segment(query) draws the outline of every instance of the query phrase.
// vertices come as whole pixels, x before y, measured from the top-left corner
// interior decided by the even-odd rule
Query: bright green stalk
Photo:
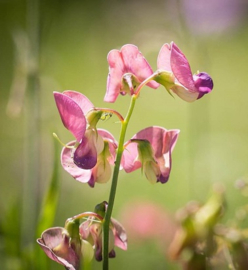
[[[120,169],[121,160],[124,148],[124,144],[125,136],[128,124],[134,108],[137,97],[136,95],[133,95],[131,99],[130,107],[124,120],[122,123],[120,135],[119,142],[115,164],[112,180],[111,188],[108,202],[108,206],[103,224],[103,270],[108,270],[108,257],[109,249],[108,247],[109,243],[108,238],[109,240],[109,231],[110,221],[114,204],[115,196],[117,187],[119,171]]]

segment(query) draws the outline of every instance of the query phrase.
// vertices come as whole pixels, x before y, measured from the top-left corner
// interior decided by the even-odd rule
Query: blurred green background
[[[170,129],[176,128],[181,130],[178,142],[172,156],[173,164],[169,182],[164,185],[159,184],[151,185],[139,171],[127,175],[121,171],[113,216],[126,224],[129,209],[138,202],[151,202],[171,214],[191,200],[198,200],[202,202],[208,197],[213,183],[220,182],[226,186],[228,212],[225,219],[231,218],[237,206],[246,201],[234,187],[234,182],[238,179],[247,177],[248,143],[248,90],[248,2],[234,0],[190,1],[184,0],[108,1],[60,0],[48,1],[0,0],[0,116],[1,120],[0,139],[1,148],[0,209],[1,235],[0,241],[2,269],[22,269],[22,252],[26,253],[36,245],[35,241],[36,225],[43,198],[51,178],[54,164],[54,141],[52,133],[56,132],[63,142],[71,141],[72,135],[63,127],[51,92],[69,89],[82,92],[98,107],[111,107],[125,115],[130,100],[128,96],[118,98],[116,104],[107,104],[103,102],[108,71],[106,56],[111,49],[118,48],[127,43],[136,44],[155,71],[158,51],[164,43],[174,41],[182,50],[189,60],[193,73],[198,70],[208,72],[214,79],[214,91],[191,105],[176,97],[172,99],[162,86],[156,90],[144,88],[137,103],[127,134],[127,139],[143,128],[153,125],[158,125]],[[59,166],[60,194],[55,217],[54,226],[63,226],[66,219],[81,212],[93,210],[96,204],[108,199],[110,183],[103,185],[97,184],[94,189],[85,184],[78,183]],[[117,258],[111,261],[111,269],[180,269],[180,265],[170,262],[166,255],[166,244],[161,247],[155,239],[140,241],[130,238],[127,252],[116,249]],[[98,126],[110,130],[118,140],[120,126],[113,117],[102,123]],[[93,262],[92,269],[101,269],[101,263]],[[64,268],[51,262],[51,270]],[[59,160],[59,152],[55,156]]]

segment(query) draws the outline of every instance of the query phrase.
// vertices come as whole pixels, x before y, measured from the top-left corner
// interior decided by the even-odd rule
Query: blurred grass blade
[[[54,156],[53,171],[49,186],[46,194],[44,198],[37,227],[36,235],[38,239],[42,232],[47,229],[53,226],[55,216],[58,203],[59,196],[60,190],[59,173],[59,169],[60,159],[59,160],[60,152],[60,145],[54,139]],[[35,249],[35,253],[36,269],[48,269],[47,264],[47,259],[48,259],[42,250],[37,244]]]
[[[44,198],[43,205],[41,211],[39,220],[37,228],[37,236],[40,237],[41,233],[46,229],[52,226],[54,221],[55,216],[59,197],[59,163],[60,165],[59,152],[60,150],[59,145],[55,140],[54,142],[54,156],[53,171],[49,186],[46,194]]]

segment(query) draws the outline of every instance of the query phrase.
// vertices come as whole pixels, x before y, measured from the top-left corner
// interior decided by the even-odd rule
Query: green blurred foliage
[[[127,139],[141,129],[151,125],[160,125],[169,129],[176,128],[181,130],[178,142],[173,154],[173,167],[169,182],[165,185],[159,184],[152,186],[139,171],[128,175],[121,171],[113,217],[119,217],[125,204],[137,198],[156,202],[172,212],[192,199],[205,200],[213,182],[222,182],[226,187],[228,209],[226,220],[230,217],[237,205],[245,201],[233,187],[234,181],[247,175],[248,143],[247,107],[248,93],[247,89],[248,55],[248,26],[245,20],[233,28],[222,33],[197,34],[189,28],[185,22],[186,13],[179,1],[112,1],[68,1],[64,0],[40,1],[39,10],[39,26],[40,42],[39,67],[40,89],[38,95],[27,91],[23,94],[21,84],[17,84],[15,107],[8,107],[14,80],[25,63],[20,64],[17,52],[25,52],[25,34],[27,30],[27,11],[31,1],[17,0],[0,0],[0,115],[1,123],[0,136],[1,150],[0,207],[1,239],[4,235],[4,226],[11,228],[13,238],[18,233],[19,241],[25,245],[35,245],[35,227],[27,237],[23,220],[37,221],[42,199],[46,192],[53,169],[53,131],[66,143],[73,138],[61,123],[52,95],[52,91],[75,90],[83,93],[97,106],[114,108],[124,114],[127,110],[129,100],[128,96],[118,98],[116,104],[107,104],[103,102],[108,71],[106,56],[111,49],[130,43],[136,44],[155,70],[158,51],[165,42],[175,41],[189,59],[193,72],[199,69],[212,75],[215,84],[213,92],[202,99],[192,104],[187,104],[178,98],[171,98],[162,86],[158,90],[143,89],[134,112],[127,134]],[[93,210],[96,204],[108,198],[110,184],[98,185],[93,189],[76,181],[60,168],[61,192],[55,219],[54,225],[63,226],[66,218],[82,212]],[[171,264],[165,256],[165,251],[161,250],[153,243],[138,245],[129,240],[128,252],[117,250],[117,259],[111,261],[111,269],[181,269],[175,264]],[[113,117],[99,124],[104,128],[109,129],[117,139],[120,126]],[[25,188],[31,169],[34,183],[27,195]],[[7,217],[17,200],[19,209],[15,206],[12,221]],[[29,124],[33,117],[37,124],[35,132]],[[29,145],[32,140],[37,140],[33,149],[31,155]],[[30,102],[38,109],[38,116],[31,110]],[[20,113],[13,115],[12,110],[20,105]],[[93,262],[92,269],[100,269],[100,263]],[[18,254],[14,247],[11,252],[8,245],[7,251],[10,256],[12,251]],[[62,268],[52,262],[53,270]],[[30,161],[36,162],[35,170]],[[20,40],[16,48],[14,40]],[[12,266],[8,269],[19,269]]]

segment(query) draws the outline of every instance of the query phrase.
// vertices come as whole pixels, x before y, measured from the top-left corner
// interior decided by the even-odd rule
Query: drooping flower
[[[59,227],[55,227],[46,230],[42,233],[41,238],[37,239],[37,242],[44,251],[49,258],[64,266],[67,269],[71,270],[75,270],[79,269],[80,265],[80,259],[81,255],[77,250],[75,246],[70,244],[70,237],[67,232],[65,228]]]
[[[122,162],[124,170],[128,173],[140,168],[142,168],[142,170],[145,174],[147,179],[152,183],[160,182],[165,183],[168,181],[171,169],[171,154],[178,138],[179,130],[167,130],[161,127],[154,126],[146,128],[140,131],[132,137],[132,139],[125,144],[125,149],[123,155],[123,160]]]
[[[188,61],[186,57],[173,41],[171,44],[164,44],[161,49],[158,56],[157,63],[158,68],[160,73],[156,80],[165,86],[168,91],[171,90],[181,98],[188,102],[192,102],[202,97],[206,94],[211,92],[213,88],[213,82],[211,77],[207,73],[203,72],[199,72],[193,75]],[[162,79],[164,75],[166,78]]]
[[[107,58],[109,65],[109,71],[107,83],[107,90],[103,101],[110,102],[115,102],[119,94],[126,95],[124,94],[128,93],[132,95],[139,84],[147,78],[153,74],[152,69],[146,60],[136,46],[131,44],[126,44],[119,50],[111,50],[108,55]],[[150,81],[147,85],[152,88],[156,89],[159,85],[154,81]]]
[[[98,138],[100,137],[104,144],[102,152],[98,154],[96,164],[93,168],[89,169],[83,169],[77,166],[72,158],[74,149],[71,149],[67,147],[64,147],[61,154],[61,162],[64,169],[74,178],[79,181],[84,183],[88,183],[92,187],[94,188],[95,182],[100,183],[106,183],[110,179],[111,175],[111,165],[114,165],[115,156],[116,156],[117,143],[115,139],[112,134],[107,131],[102,129],[98,129]],[[74,145],[75,141],[68,143],[68,146]],[[91,138],[92,140],[92,135]]]
[[[94,217],[90,217],[80,225],[80,232],[82,239],[83,239],[89,242],[94,246],[95,252],[95,259],[100,262],[102,259],[103,231],[103,223],[95,220]],[[114,258],[115,256],[114,245],[124,250],[128,249],[127,248],[127,237],[126,232],[124,228],[118,221],[111,217],[111,222],[109,230],[109,258]],[[107,209],[107,202],[103,202],[95,207],[102,208],[102,214],[104,214]]]
[[[60,114],[61,119],[65,127],[73,134],[76,139],[75,146],[76,149],[73,154],[73,160],[75,164],[79,167],[83,169],[91,169],[96,165],[97,161],[97,155],[102,151],[103,147],[103,142],[100,136],[98,136],[97,131],[94,125],[86,127],[90,124],[86,121],[86,116],[89,112],[94,106],[83,94],[73,91],[68,90],[62,93],[54,92],[54,96],[57,107]]]

